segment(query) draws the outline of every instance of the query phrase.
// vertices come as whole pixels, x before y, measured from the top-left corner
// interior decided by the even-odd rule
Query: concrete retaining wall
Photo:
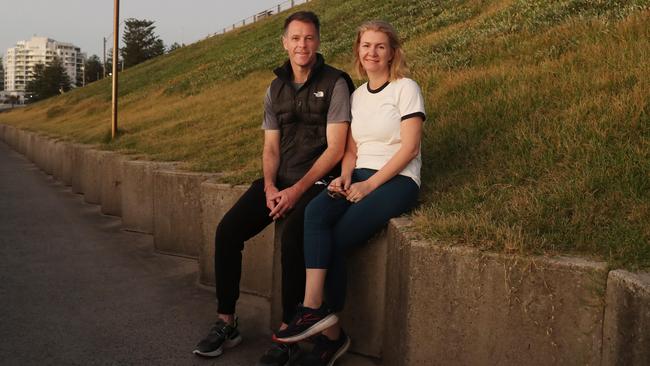
[[[621,270],[616,270],[609,273],[607,285],[607,304],[604,321],[603,354],[602,366],[650,365],[650,273],[632,273]]]
[[[8,145],[14,150],[16,150],[15,145],[15,133],[16,129],[12,126],[7,125],[3,125],[4,127],[3,141]]]
[[[85,161],[86,151],[90,150],[90,146],[79,144],[72,144],[71,177],[71,186],[74,193],[83,194],[83,177],[84,173],[83,168]]]
[[[77,168],[74,165],[75,157],[73,144],[69,142],[61,142],[61,159],[62,157],[61,165],[61,174],[59,178],[65,186],[71,186],[72,182],[73,170]]]
[[[132,160],[124,160],[122,168],[122,172],[123,176],[121,201],[122,215],[122,220],[124,227],[128,230],[146,233],[153,234],[154,230],[154,171],[160,169],[169,168],[173,168],[174,164]]]
[[[51,151],[52,153],[51,163],[52,165],[52,174],[55,179],[62,181],[62,169],[65,158],[63,154],[64,151],[63,146],[64,145],[62,141],[57,140],[53,142]]]
[[[201,202],[203,214],[202,225],[203,236],[201,252],[199,257],[200,281],[204,284],[214,286],[215,282],[214,267],[214,238],[216,227],[225,214],[248,188],[248,186],[233,186],[226,184],[220,184],[210,180],[201,183]],[[269,298],[272,292],[272,276],[274,249],[273,241],[274,231],[274,225],[269,225],[266,229],[245,243],[243,254],[242,271],[242,276],[240,284],[241,291]]]
[[[433,363],[444,365],[595,365],[600,363],[602,343],[602,321],[607,271],[606,264],[571,258],[556,259],[486,254],[471,248],[450,248],[428,242],[401,240],[391,250],[390,270],[398,263],[399,279],[389,286],[389,299],[395,299],[388,308],[386,324],[400,324],[399,331],[384,334],[405,339],[402,348],[386,348],[385,360],[391,365],[426,365]]]
[[[635,274],[624,271],[607,271],[605,264],[573,258],[546,258],[487,254],[471,248],[451,247],[417,240],[406,219],[393,219],[386,230],[350,256],[348,263],[350,273],[347,306],[342,315],[343,326],[352,337],[354,352],[381,357],[384,365],[579,365],[649,365],[650,358],[650,274]],[[122,214],[124,226],[132,230],[154,233],[157,249],[164,252],[199,257],[201,283],[213,284],[213,236],[217,223],[247,187],[232,187],[207,180],[204,174],[171,171],[173,164],[126,160],[115,153],[93,152],[85,145],[51,141],[41,135],[2,125],[0,137],[16,150],[23,151],[43,169],[72,184],[73,190],[92,196],[89,174],[102,175],[99,199],[107,213]],[[270,227],[245,244],[241,290],[272,300],[269,308],[272,329],[280,322],[280,252],[277,240],[282,226]]]
[[[201,249],[203,240],[201,206],[201,183],[210,178],[210,174],[204,174],[170,170],[156,170],[154,174],[154,194],[153,198],[154,230],[154,245],[158,252],[197,258]]]
[[[43,146],[42,151],[42,157],[41,157],[43,164],[43,171],[49,175],[53,175],[55,162],[58,157],[54,155],[54,150],[55,140],[45,137],[44,137],[42,141]]]
[[[46,158],[47,154],[45,151],[46,138],[40,134],[36,133],[30,135],[28,140],[25,140],[26,146],[25,146],[29,151],[33,151],[33,160],[34,164],[40,168],[41,170],[45,171],[46,167]]]
[[[40,137],[35,133],[29,132],[25,132],[21,131],[19,134],[18,149],[19,152],[24,155],[33,163],[40,167],[40,160],[38,155],[40,150],[35,147],[40,143]]]
[[[101,165],[102,166],[100,187],[101,187],[100,197],[101,207],[101,212],[108,215],[121,216],[122,198],[123,163],[125,159],[122,155],[112,152],[106,152],[101,156],[102,160]]]
[[[103,173],[104,170],[103,165],[104,160],[103,157],[109,152],[90,149],[84,151],[84,155],[81,161],[80,167],[82,191],[84,195],[84,201],[93,204],[101,204],[101,197]]]

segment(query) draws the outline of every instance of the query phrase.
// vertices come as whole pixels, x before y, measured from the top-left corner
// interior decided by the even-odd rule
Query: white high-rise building
[[[60,58],[66,71],[70,78],[73,87],[81,85],[83,68],[86,57],[85,53],[81,52],[79,47],[74,46],[73,44],[60,42],[44,37],[35,37],[30,40],[17,42],[16,46],[8,49],[3,59],[4,67],[4,84],[6,92],[16,95],[24,95],[26,84],[31,78],[35,65],[40,64],[49,65],[55,57]]]

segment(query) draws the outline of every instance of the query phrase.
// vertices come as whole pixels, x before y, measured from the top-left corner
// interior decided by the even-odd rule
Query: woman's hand
[[[343,175],[338,177],[331,181],[327,188],[330,193],[335,195],[337,194],[347,198],[347,191],[350,187],[351,183],[351,176],[347,175]]]
[[[346,198],[351,202],[357,203],[361,200],[376,188],[367,180],[366,181],[358,182],[350,185],[350,187],[347,191],[347,195]]]

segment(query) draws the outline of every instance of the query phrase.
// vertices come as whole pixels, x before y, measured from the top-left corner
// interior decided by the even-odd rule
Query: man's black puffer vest
[[[289,60],[283,66],[273,70],[277,77],[271,84],[270,91],[273,109],[279,125],[281,134],[280,151],[280,163],[275,184],[279,187],[287,187],[294,184],[303,177],[327,147],[326,130],[328,111],[333,90],[337,80],[341,77],[347,82],[350,94],[354,90],[354,86],[348,74],[325,64],[322,56],[317,53],[317,59],[308,79],[297,91],[292,84],[293,74]],[[338,176],[341,172],[338,164],[328,175]]]

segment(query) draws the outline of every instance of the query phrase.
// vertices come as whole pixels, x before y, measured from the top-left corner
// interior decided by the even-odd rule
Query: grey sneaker
[[[210,331],[207,337],[200,341],[195,348],[193,352],[195,354],[206,357],[216,357],[222,354],[224,349],[235,347],[240,343],[242,339],[237,329],[238,323],[238,319],[236,318],[233,325],[228,324],[224,321],[220,319],[217,321]]]
[[[273,343],[270,349],[261,357],[256,366],[285,366],[292,365],[296,361],[299,356],[301,351],[297,343],[289,344]]]

